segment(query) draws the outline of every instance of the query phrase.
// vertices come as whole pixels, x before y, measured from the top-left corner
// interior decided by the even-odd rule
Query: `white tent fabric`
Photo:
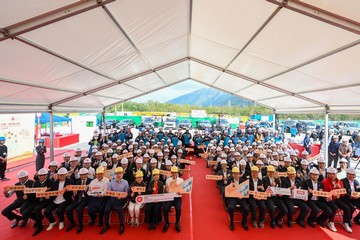
[[[287,1],[273,0],[87,0],[80,1],[3,0],[0,12],[0,90],[0,112],[19,111],[102,111],[105,107],[120,103],[190,79],[206,85],[255,102],[279,113],[322,112],[360,112],[360,10],[360,1],[354,0],[291,0]]]

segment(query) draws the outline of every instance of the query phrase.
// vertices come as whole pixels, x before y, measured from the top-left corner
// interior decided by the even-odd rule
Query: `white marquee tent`
[[[161,0],[96,0],[80,1],[70,0],[54,1],[32,0],[2,0],[0,11],[0,112],[81,111],[102,111],[105,107],[120,103],[181,82],[190,79],[209,86],[253,101],[257,104],[268,107],[276,113],[303,112],[335,113],[360,111],[360,0]]]

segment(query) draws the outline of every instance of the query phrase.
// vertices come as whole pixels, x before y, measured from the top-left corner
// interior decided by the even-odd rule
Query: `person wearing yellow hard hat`
[[[270,225],[273,230],[276,226],[276,224],[279,228],[283,228],[282,222],[282,218],[286,215],[288,211],[286,206],[282,200],[281,197],[276,195],[277,194],[272,194],[270,198],[269,196],[266,201],[266,205],[269,211],[270,218],[271,220]],[[270,187],[280,187],[280,183],[279,179],[275,177],[276,170],[274,166],[270,165],[268,166],[267,167],[267,174],[268,175],[263,178],[263,182],[265,190],[266,190]],[[277,215],[275,217],[275,206],[277,207],[279,211]]]
[[[164,234],[168,230],[169,226],[169,221],[168,214],[172,206],[174,206],[176,211],[176,223],[175,225],[177,233],[181,231],[180,221],[181,215],[182,198],[180,193],[176,193],[178,194],[175,196],[173,201],[164,202],[163,207],[163,214],[165,222],[165,224],[163,230]],[[166,179],[165,186],[165,192],[170,192],[170,187],[172,184],[179,185],[183,182],[183,179],[178,176],[179,171],[177,166],[172,166],[170,172],[171,170],[171,178]]]
[[[253,197],[251,194],[247,200],[247,201],[250,207],[251,214],[252,218],[252,225],[254,228],[258,228],[257,220],[256,219],[256,215],[257,207],[258,207],[260,211],[259,218],[259,224],[260,228],[264,228],[265,218],[265,214],[266,210],[265,201],[263,200],[258,200]],[[263,182],[259,177],[259,173],[260,169],[256,166],[251,167],[251,176],[249,180],[249,190],[257,192],[264,192],[265,190],[264,185],[263,187]],[[260,161],[261,163],[261,160],[257,160]]]
[[[242,221],[241,223],[243,228],[247,231],[248,229],[247,223],[247,219],[249,212],[249,207],[245,199],[243,197],[242,199],[238,198],[227,198],[228,202],[228,209],[230,220],[230,230],[233,231],[234,229],[234,213],[236,206],[236,205],[240,205],[242,210]],[[232,176],[230,177],[227,185],[231,185],[234,187],[236,187],[244,181],[244,179],[240,178],[240,171],[238,167],[233,167],[232,170]]]
[[[144,205],[141,203],[139,203],[135,201],[136,197],[143,194],[143,192],[139,191],[134,191],[134,188],[139,187],[146,187],[146,185],[143,180],[144,175],[143,171],[139,170],[135,173],[135,181],[131,183],[130,188],[130,199],[128,207],[128,209],[130,217],[130,225],[133,227],[138,227],[139,225],[139,220],[140,208]]]
[[[104,177],[105,169],[105,167],[103,167],[99,166],[96,170],[96,178],[90,182],[89,186],[88,195],[91,196],[89,202],[88,207],[88,211],[90,218],[90,226],[94,226],[95,224],[95,220],[97,216],[98,213],[99,215],[99,219],[98,226],[102,226],[103,224],[103,218],[104,210],[108,199],[109,198],[104,196],[105,190],[109,189],[110,183],[108,178]]]
[[[89,198],[90,198],[87,193],[87,191],[73,191],[75,198],[73,202],[66,208],[66,214],[69,222],[69,226],[67,227],[66,232],[67,232],[71,231],[73,227],[74,228],[76,224],[74,220],[73,212],[76,208],[76,213],[78,220],[78,226],[77,233],[78,233],[82,232],[83,228],[83,209],[88,206]],[[89,172],[87,168],[81,168],[79,171],[80,179],[75,182],[75,185],[89,185],[90,183],[93,179],[87,177]]]
[[[107,202],[104,212],[104,221],[105,225],[103,229],[101,230],[100,234],[102,234],[106,232],[110,227],[110,214],[113,208],[117,211],[120,225],[119,230],[119,234],[123,234],[124,230],[124,219],[123,208],[126,203],[126,200],[127,194],[129,190],[129,186],[128,182],[124,179],[123,178],[124,171],[122,167],[116,167],[114,171],[116,178],[110,182],[109,190],[112,191],[125,193],[125,195],[120,197],[110,197],[110,198]]]
[[[145,221],[148,225],[148,230],[154,229],[155,231],[157,223],[161,222],[161,212],[162,202],[153,202],[151,203],[147,203],[147,205],[145,211]],[[148,184],[146,193],[149,194],[162,194],[164,190],[164,184],[159,180],[160,178],[160,170],[155,168],[152,172],[152,179]]]
[[[306,202],[300,199],[294,199],[284,195],[283,200],[288,209],[288,220],[287,224],[290,229],[292,225],[293,216],[295,212],[294,210],[294,206],[298,206],[300,210],[300,213],[297,218],[296,221],[302,228],[306,227],[305,223],[305,219],[310,209],[307,205]],[[296,172],[295,168],[291,166],[287,168],[287,174],[288,176],[283,178],[281,183],[281,187],[284,188],[289,188],[291,192],[292,191],[297,188],[301,188],[301,184],[300,180],[296,178]]]

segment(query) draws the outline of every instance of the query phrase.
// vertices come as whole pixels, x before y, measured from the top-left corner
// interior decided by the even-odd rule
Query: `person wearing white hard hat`
[[[80,166],[78,166],[78,159],[74,156],[72,156],[69,161],[70,165],[68,169],[67,167],[68,172],[67,176],[74,182],[76,182],[80,177],[78,173]]]
[[[168,215],[171,208],[173,206],[175,207],[176,215],[176,220],[175,227],[177,232],[181,232],[180,220],[181,216],[182,198],[181,193],[178,192],[173,201],[170,201],[164,202],[163,207],[163,213],[165,224],[163,228],[163,233],[167,232],[167,231],[169,227],[169,219]],[[170,192],[170,185],[173,183],[177,184],[175,185],[180,185],[183,181],[183,179],[179,177],[178,176],[179,171],[178,167],[174,166],[172,166],[170,172],[171,170],[171,178],[168,178],[165,183],[165,192],[168,193]]]
[[[356,209],[360,209],[360,206],[359,195],[355,196],[352,196],[352,192],[360,192],[360,185],[358,181],[356,179],[356,174],[354,169],[353,168],[349,168],[345,171],[347,172],[347,177],[341,180],[347,192],[343,199],[350,209],[351,213],[351,219]],[[356,216],[352,219],[356,224],[360,225],[360,212],[358,212]]]
[[[319,171],[319,179],[317,180],[322,181],[326,178],[326,166],[325,168],[326,162],[323,156],[319,156],[321,157],[317,160],[317,164],[314,164],[314,165]]]
[[[227,198],[228,202],[228,209],[230,221],[230,225],[229,227],[231,231],[233,231],[235,227],[234,222],[234,213],[236,206],[236,205],[240,205],[242,210],[242,221],[241,223],[244,230],[248,231],[247,220],[248,215],[250,210],[248,205],[246,202],[245,198]],[[230,186],[236,187],[244,181],[244,180],[240,178],[240,172],[238,168],[233,166],[232,171],[232,175],[229,179],[227,185],[232,185]]]
[[[328,219],[331,216],[332,212],[331,208],[327,205],[324,197],[320,197],[316,196],[313,195],[313,191],[323,191],[324,187],[321,181],[317,180],[319,179],[319,172],[317,168],[313,167],[309,172],[310,176],[310,179],[305,180],[303,183],[303,189],[308,190],[308,198],[307,205],[311,208],[311,212],[307,220],[309,226],[310,226],[315,229],[315,222],[317,222],[321,227],[325,228],[325,223]],[[319,215],[320,211],[321,209],[321,214]]]
[[[143,162],[142,158],[137,158],[139,159],[136,159],[135,163],[135,167],[132,168],[133,177],[132,178],[129,183],[131,185],[135,180],[135,176],[137,171],[139,171],[143,172],[143,179],[145,175],[146,177],[146,173],[145,171],[142,167]]]
[[[94,179],[95,177],[95,170],[91,165],[92,162],[90,158],[85,158],[83,162],[83,168],[86,168],[88,171],[88,178]]]
[[[347,140],[343,137],[341,140],[341,144],[339,146],[339,150],[338,148],[339,154],[339,158],[345,158],[348,162],[348,166],[350,166],[350,156],[353,151],[353,150],[351,146]]]
[[[220,164],[221,168],[217,173],[216,171],[216,175],[218,175],[222,176],[222,179],[217,181],[217,186],[219,189],[221,193],[225,208],[226,210],[227,206],[227,202],[225,196],[225,188],[228,184],[228,181],[231,176],[231,172],[228,168],[228,164],[226,160],[221,160],[219,164]]]
[[[125,206],[126,202],[127,194],[129,191],[129,186],[128,182],[124,179],[123,178],[124,171],[122,167],[117,167],[114,171],[116,176],[115,180],[111,181],[109,186],[109,190],[111,191],[127,193],[124,196],[112,197],[108,200],[104,211],[104,221],[105,225],[103,229],[101,230],[100,234],[102,234],[106,232],[110,227],[110,218],[111,210],[113,209],[117,210],[120,227],[119,228],[119,234],[123,234],[124,232],[124,218],[123,207]]]
[[[25,220],[21,217],[12,211],[18,208],[26,209],[31,203],[28,199],[27,195],[22,192],[24,191],[13,191],[7,186],[5,186],[4,189],[3,193],[6,198],[7,198],[11,197],[15,192],[16,198],[9,206],[8,206],[3,209],[1,213],[2,215],[12,222],[11,228],[15,228],[18,224],[20,220]],[[22,170],[18,172],[17,176],[19,180],[15,185],[16,186],[23,186],[27,188],[31,188],[34,182],[34,181],[28,179],[28,172],[24,170]]]
[[[88,196],[87,191],[75,191],[77,190],[73,191],[74,199],[74,200],[70,205],[66,207],[65,211],[69,222],[69,226],[67,227],[66,232],[68,232],[72,230],[76,225],[76,224],[74,220],[73,212],[74,208],[76,211],[76,215],[78,219],[78,223],[77,234],[79,234],[83,229],[83,211],[88,205],[90,197]],[[79,171],[80,179],[75,182],[75,185],[84,185],[86,186],[90,184],[90,182],[94,179],[88,178],[88,174],[89,172],[87,168],[81,168]]]
[[[58,175],[58,180],[54,181],[51,187],[50,191],[59,191],[59,195],[51,197],[49,197],[50,201],[44,212],[44,216],[49,220],[49,227],[45,230],[49,231],[52,230],[55,225],[56,225],[56,221],[53,215],[53,211],[55,210],[60,222],[59,225],[59,230],[61,230],[65,227],[64,218],[65,208],[72,203],[72,192],[66,190],[66,186],[73,184],[73,181],[67,177],[68,172],[66,168],[59,168]]]
[[[34,201],[32,206],[34,210],[29,212],[28,214],[30,217],[32,212],[36,213],[35,214],[35,225],[34,223],[35,230],[32,236],[34,236],[40,233],[43,229],[42,219],[44,218],[43,216],[43,212],[42,210],[46,208],[50,200],[45,198],[35,198],[35,193],[34,196]],[[37,173],[38,179],[33,185],[34,188],[46,187],[48,189],[47,191],[51,189],[53,182],[48,176],[50,176],[48,170],[44,168],[41,168]],[[54,162],[54,161],[50,163],[50,164]]]
[[[329,229],[335,232],[337,231],[337,230],[334,224],[334,219],[339,208],[343,211],[343,223],[342,225],[344,229],[348,232],[352,232],[352,230],[349,224],[350,223],[351,215],[351,211],[347,204],[343,201],[342,196],[338,194],[334,195],[331,195],[333,196],[326,198],[327,204],[331,209],[332,213],[329,218],[329,222],[327,225]],[[322,182],[324,186],[324,191],[329,192],[330,192],[335,189],[340,189],[344,188],[343,182],[338,179],[337,176],[337,171],[334,167],[329,167],[327,170],[327,178],[325,178]]]
[[[63,155],[63,159],[64,161],[60,164],[59,169],[64,167],[64,168],[68,169],[70,166],[69,160],[70,160],[71,155],[67,152],[66,151]]]
[[[347,159],[343,158],[342,157],[339,161],[340,166],[341,167],[337,168],[338,173],[344,172],[345,173],[348,168],[348,163]],[[344,175],[345,177],[345,174]]]
[[[105,191],[109,189],[110,183],[108,178],[104,177],[105,169],[105,168],[99,166],[96,170],[96,178],[91,181],[89,185],[88,195],[90,196],[88,207],[88,211],[90,218],[90,222],[89,226],[91,227],[95,225],[95,221],[98,213],[99,219],[98,225],[100,228],[103,224],[103,219],[104,211],[106,204],[108,200],[108,197],[104,196],[105,192]]]
[[[305,159],[302,159],[300,163],[300,167],[298,171],[297,169],[297,177],[300,181],[304,181],[308,179],[310,179],[308,164],[309,166],[309,162]]]

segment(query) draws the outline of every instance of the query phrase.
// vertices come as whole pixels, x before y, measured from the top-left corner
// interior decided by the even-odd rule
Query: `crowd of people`
[[[295,222],[304,228],[308,225],[314,228],[316,223],[333,231],[337,231],[334,221],[335,215],[339,209],[343,212],[342,225],[347,232],[352,232],[352,223],[360,224],[360,213],[353,218],[355,209],[360,207],[360,201],[357,196],[350,193],[360,191],[359,183],[355,178],[355,170],[349,167],[348,161],[339,146],[340,168],[336,169],[336,164],[327,168],[325,159],[321,157],[317,159],[310,158],[308,151],[294,150],[286,143],[284,133],[270,129],[248,127],[246,130],[237,129],[233,130],[212,128],[201,131],[195,130],[193,134],[188,130],[168,131],[144,127],[135,138],[130,128],[118,132],[102,133],[96,131],[89,143],[89,151],[85,152],[81,149],[76,149],[73,157],[68,153],[63,153],[63,162],[52,161],[48,168],[44,168],[43,161],[36,165],[37,172],[32,181],[26,171],[22,170],[18,173],[19,182],[15,184],[31,188],[46,187],[47,191],[59,191],[59,195],[48,197],[38,197],[34,194],[28,194],[5,187],[4,194],[7,198],[15,193],[17,199],[2,211],[3,215],[12,221],[12,227],[25,227],[30,219],[35,220],[33,236],[43,231],[43,218],[48,219],[49,224],[46,230],[50,231],[57,224],[53,214],[54,210],[59,220],[59,229],[65,228],[65,214],[69,223],[65,231],[70,231],[77,225],[77,233],[81,233],[84,226],[84,211],[86,207],[90,220],[89,227],[95,226],[96,218],[99,226],[103,226],[100,234],[105,233],[110,227],[110,213],[114,208],[118,213],[120,235],[125,231],[124,208],[128,209],[129,223],[133,228],[140,225],[139,214],[144,205],[135,201],[136,197],[143,194],[153,194],[168,193],[172,183],[180,184],[187,164],[179,162],[188,155],[187,148],[193,145],[195,157],[204,157],[207,161],[207,165],[215,174],[223,177],[216,184],[222,196],[224,205],[230,216],[230,230],[234,230],[234,212],[238,207],[242,213],[241,226],[248,231],[247,216],[251,214],[253,228],[265,228],[265,211],[269,211],[271,228],[283,228],[283,221],[286,217],[288,227],[292,227],[296,205],[301,210]],[[154,229],[164,219],[163,233],[169,229],[169,211],[173,205],[176,212],[175,230],[180,231],[182,197],[178,192],[173,201],[147,203],[144,209],[146,222],[149,230]],[[247,198],[227,198],[224,189],[229,185],[235,187],[248,180],[250,191],[266,192],[269,187],[279,187],[293,190],[298,188],[308,190],[308,199],[304,200],[292,198],[286,195],[271,194],[266,200],[258,200],[251,195]],[[346,188],[346,194],[336,194],[326,198],[313,195],[313,191],[329,191]],[[68,185],[86,185],[88,190],[69,190]],[[127,193],[117,197],[105,195],[106,190]],[[145,187],[145,192],[133,191],[134,187]],[[337,179],[339,171],[345,173],[345,178]],[[160,170],[169,171],[170,175],[160,175]],[[43,154],[45,150],[40,146],[36,151]],[[336,142],[337,136],[331,135],[331,142]],[[19,208],[20,214],[13,213]],[[76,211],[77,223],[73,216]],[[257,218],[258,208],[260,213]]]

